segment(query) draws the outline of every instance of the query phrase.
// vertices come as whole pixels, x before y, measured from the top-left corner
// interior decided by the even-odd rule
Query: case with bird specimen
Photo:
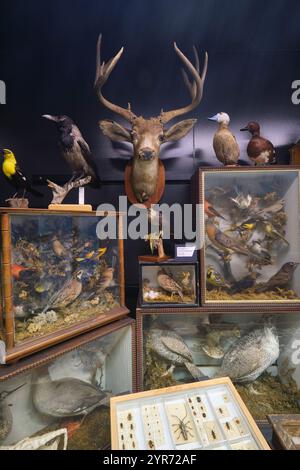
[[[283,311],[272,314],[246,309],[231,313],[226,309],[215,311],[210,309],[174,309],[137,309],[137,381],[139,390],[155,389],[199,380],[205,377],[213,378],[223,376],[229,376],[236,386],[252,415],[259,420],[265,420],[268,414],[285,413],[300,413],[300,313]]]
[[[220,378],[205,381],[111,398],[111,424],[112,446],[113,450],[209,450],[270,450],[268,445],[229,378]]]
[[[199,303],[198,266],[198,262],[180,262],[173,260],[169,260],[165,262],[144,262],[140,261],[139,265],[140,271],[140,304],[142,307],[179,306],[183,307],[188,306],[197,306]]]
[[[104,324],[117,320],[128,313],[124,303],[124,274],[123,241],[120,236],[122,228],[122,215],[114,213],[109,214],[90,212],[73,212],[41,210],[1,209],[1,270],[2,288],[1,339],[5,344],[5,357],[0,358],[0,362],[15,360]],[[111,231],[110,238],[105,238],[101,235],[107,224]]]
[[[59,449],[78,450],[100,450],[110,446],[110,396],[135,392],[135,322],[127,317],[108,325],[104,326],[34,355],[20,360],[18,363],[0,367],[0,450],[55,450]]]
[[[200,280],[202,305],[210,306],[252,304],[259,305],[282,304],[291,305],[300,304],[300,192],[300,167],[247,167],[219,169],[201,169],[194,177],[194,202],[201,205],[199,209],[202,216],[203,223],[198,229],[204,242],[201,251],[201,269]]]

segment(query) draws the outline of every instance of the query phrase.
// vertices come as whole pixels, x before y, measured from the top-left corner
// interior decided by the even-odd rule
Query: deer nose
[[[152,149],[148,148],[144,148],[140,150],[139,155],[141,159],[146,160],[150,160],[154,157],[154,153],[155,153]]]

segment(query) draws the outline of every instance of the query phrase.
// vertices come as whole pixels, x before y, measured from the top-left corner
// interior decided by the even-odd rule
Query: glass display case
[[[264,420],[268,414],[285,413],[300,413],[300,312],[289,313],[285,312],[270,314],[251,311],[241,311],[237,313],[230,313],[226,310],[215,313],[199,313],[199,309],[185,311],[177,308],[167,310],[163,313],[153,308],[150,312],[143,309],[137,309],[138,389],[143,390],[155,389],[199,380],[205,377],[213,378],[223,376],[229,376],[236,386],[242,398],[256,420]]]
[[[0,367],[0,450],[54,450],[58,449],[79,450],[100,450],[110,446],[110,397],[135,391],[135,329],[133,320],[125,318],[78,337],[27,358],[21,359],[17,364]]]
[[[300,234],[299,215],[300,211],[299,196],[299,167],[283,167],[278,166],[266,168],[243,168],[203,169],[194,176],[194,201],[200,205],[200,220],[204,221],[199,228],[201,232],[203,243],[201,251],[201,301],[203,305],[280,304],[300,304]]]
[[[198,262],[182,262],[175,260],[163,262],[144,262],[140,261],[139,265],[140,273],[140,305],[144,307],[175,306],[180,305],[181,307],[190,306],[197,306],[199,302],[198,267]]]
[[[117,319],[127,314],[124,298],[124,274],[123,241],[119,236],[122,222],[122,215],[114,213],[109,214],[90,212],[72,212],[41,210],[1,209],[1,277],[2,289],[1,337],[6,349],[6,362],[14,360],[58,342]],[[115,239],[99,239],[99,224],[104,223],[104,219],[108,219],[111,224],[115,226]]]
[[[181,385],[152,391],[138,393],[111,399],[111,415],[112,449],[117,450],[233,450],[269,450],[269,446],[248,411],[229,378],[219,378],[185,385]]]

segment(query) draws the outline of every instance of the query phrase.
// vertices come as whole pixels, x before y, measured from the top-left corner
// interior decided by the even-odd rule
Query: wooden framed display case
[[[53,450],[57,449],[80,450],[99,450],[110,446],[110,421],[109,398],[114,395],[134,392],[136,388],[135,366],[136,358],[134,319],[124,318],[113,323],[99,328],[21,360],[14,364],[0,367],[0,450],[10,449],[23,450]]]
[[[4,341],[5,355],[0,360],[10,362],[120,318],[128,313],[125,303],[124,284],[124,254],[122,234],[122,214],[114,213],[85,212],[75,211],[71,212],[34,209],[12,209],[4,208],[0,210],[1,224],[1,276],[2,292],[0,322],[0,340]],[[98,237],[98,232],[106,221],[114,231],[113,238],[103,240]]]
[[[190,307],[199,305],[199,293],[198,272],[199,268],[197,262],[186,262],[174,260],[170,260],[163,262],[139,262],[139,302],[142,307],[164,307],[171,306]]]
[[[215,310],[199,308],[187,309],[172,308],[164,309],[137,309],[136,317],[137,327],[137,383],[139,391],[162,388],[205,378],[213,378],[221,376],[229,376],[236,386],[251,413],[256,420],[266,420],[267,414],[288,413],[300,413],[300,345],[300,311],[283,311],[274,313],[252,309],[228,312],[228,309]]]
[[[159,450],[270,450],[268,445],[231,381],[227,377],[193,383],[111,398],[111,437],[113,450],[134,450],[138,449]]]
[[[300,450],[300,414],[288,414],[284,415],[269,415],[268,420],[273,430],[273,434],[272,441],[276,447],[282,450]]]
[[[203,242],[200,252],[200,282],[201,302],[202,306],[213,306],[217,307],[226,305],[230,308],[243,305],[259,307],[266,305],[284,305],[289,306],[300,305],[300,226],[299,222],[300,206],[299,200],[300,182],[300,166],[274,166],[270,167],[241,167],[216,169],[202,168],[193,176],[193,200],[200,212],[199,221],[200,238]]]

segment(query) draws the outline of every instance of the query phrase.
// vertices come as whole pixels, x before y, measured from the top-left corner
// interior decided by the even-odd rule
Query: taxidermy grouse
[[[96,188],[100,187],[101,182],[97,172],[97,168],[91,154],[89,146],[83,137],[79,129],[72,120],[72,119],[67,116],[61,116],[43,115],[43,117],[56,123],[59,134],[59,143],[63,157],[71,168],[74,178],[82,178],[87,176],[91,176],[90,186]]]

